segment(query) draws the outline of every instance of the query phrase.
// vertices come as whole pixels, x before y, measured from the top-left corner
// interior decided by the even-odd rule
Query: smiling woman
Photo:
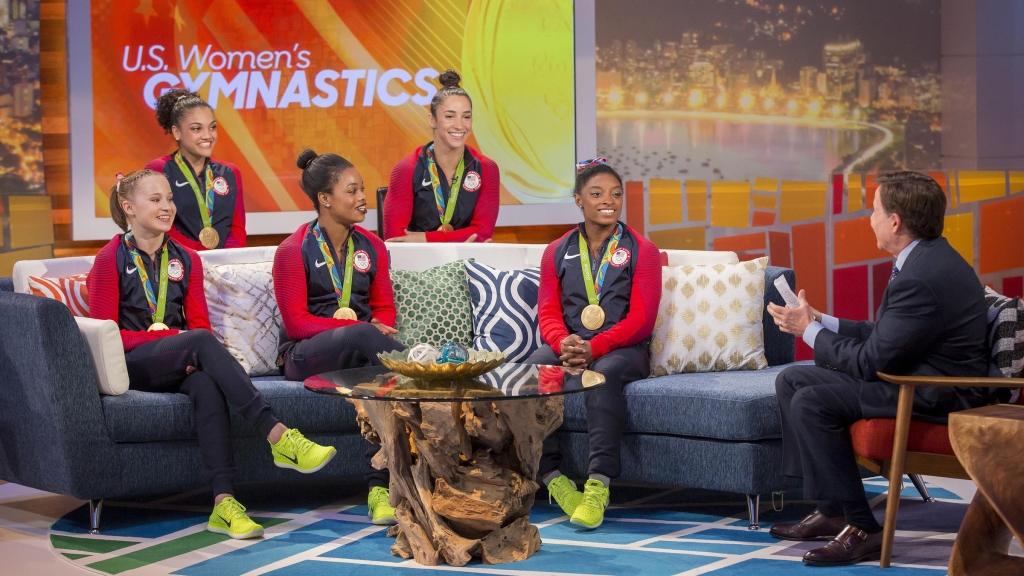
[[[606,384],[587,392],[585,399],[590,444],[589,477],[581,494],[574,483],[559,472],[560,456],[557,436],[552,435],[545,440],[538,475],[546,484],[551,495],[574,524],[591,530],[600,526],[609,498],[609,481],[620,475],[620,447],[626,421],[623,386],[650,375],[649,344],[661,296],[661,269],[658,247],[619,220],[623,199],[623,184],[620,175],[601,158],[579,162],[573,198],[583,213],[583,222],[547,247],[542,258],[537,312],[543,344],[526,362],[531,364],[556,365],[593,370],[605,376]]]
[[[300,381],[317,374],[366,365],[379,365],[376,354],[404,349],[403,345],[393,339],[396,314],[388,263],[388,253],[382,241],[358,225],[366,216],[366,199],[362,176],[351,162],[334,153],[319,155],[307,148],[295,162],[303,171],[300,185],[317,210],[317,219],[302,226],[282,243],[275,253],[273,268],[274,291],[282,319],[280,360],[286,379]],[[369,514],[374,524],[394,524],[394,510],[388,505],[388,471],[373,470],[369,461],[380,447],[367,441],[364,468],[370,491],[368,502]]]
[[[396,242],[462,242],[487,241],[491,238],[498,213],[500,184],[498,168],[495,162],[466,145],[472,130],[472,102],[466,91],[460,87],[461,77],[453,70],[447,70],[438,77],[442,87],[432,98],[428,120],[435,140],[420,147],[394,167],[384,205],[384,239]]]
[[[235,164],[212,159],[213,149],[217,141],[217,122],[212,108],[196,93],[180,89],[167,92],[157,100],[156,116],[160,126],[175,138],[178,148],[173,154],[150,161],[147,168],[163,174],[177,194],[176,202],[179,211],[169,234],[180,243],[195,250],[240,247],[246,246],[245,213],[240,172]]]

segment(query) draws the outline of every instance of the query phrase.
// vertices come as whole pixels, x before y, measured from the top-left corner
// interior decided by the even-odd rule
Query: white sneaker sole
[[[332,449],[330,454],[321,464],[314,468],[308,469],[303,469],[291,464],[281,462],[275,459],[274,462],[275,466],[286,469],[291,469],[306,474],[314,473],[320,470],[324,467],[335,457],[337,453],[336,449]]]
[[[241,534],[235,534],[226,529],[207,525],[207,531],[228,536],[233,539],[248,539],[260,537],[264,536],[264,529],[259,529],[253,530],[247,533]]]

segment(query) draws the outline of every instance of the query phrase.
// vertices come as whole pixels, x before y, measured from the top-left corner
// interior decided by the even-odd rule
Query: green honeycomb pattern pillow
[[[427,343],[439,349],[448,341],[460,342],[468,348],[472,348],[472,306],[464,260],[460,260],[419,272],[403,270],[390,270],[397,313],[395,328],[400,332],[394,337],[405,346],[412,346],[419,343]]]

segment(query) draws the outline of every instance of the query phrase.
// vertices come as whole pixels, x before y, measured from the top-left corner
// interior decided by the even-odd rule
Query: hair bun
[[[453,69],[447,69],[437,78],[442,87],[459,87],[461,80],[461,75]]]
[[[318,156],[316,152],[311,149],[307,148],[299,155],[296,161],[296,166],[304,171],[310,163]]]

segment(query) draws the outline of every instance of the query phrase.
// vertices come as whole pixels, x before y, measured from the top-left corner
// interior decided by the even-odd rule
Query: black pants
[[[383,334],[371,324],[361,323],[323,332],[307,339],[296,342],[284,353],[284,372],[287,379],[300,381],[314,375],[332,371],[371,365],[379,365],[377,358],[378,353],[405,349],[402,344]],[[370,488],[379,486],[389,487],[389,474],[387,470],[375,470],[369,462],[381,447],[366,440],[366,451],[364,457],[364,476]]]
[[[621,470],[620,456],[622,439],[626,424],[626,415],[622,391],[625,384],[649,377],[650,367],[648,349],[646,343],[614,350],[595,361],[589,368],[605,376],[606,383],[584,393],[584,400],[586,409],[590,452],[588,474],[600,474],[612,479],[619,477]],[[559,468],[561,460],[557,437],[553,434],[543,442],[543,452],[538,470],[540,479]],[[561,365],[558,355],[550,346],[543,345],[526,360],[527,364]]]
[[[131,389],[148,392],[172,393],[179,392],[189,395],[196,417],[198,440],[204,465],[204,477],[216,494],[233,494],[232,480],[235,472],[230,432],[229,407],[254,424],[262,436],[266,437],[278,422],[263,396],[253,385],[247,374],[235,358],[231,356],[211,332],[204,330],[192,330],[141,345],[126,354],[126,360]],[[188,367],[197,368],[190,374],[185,374]]]

